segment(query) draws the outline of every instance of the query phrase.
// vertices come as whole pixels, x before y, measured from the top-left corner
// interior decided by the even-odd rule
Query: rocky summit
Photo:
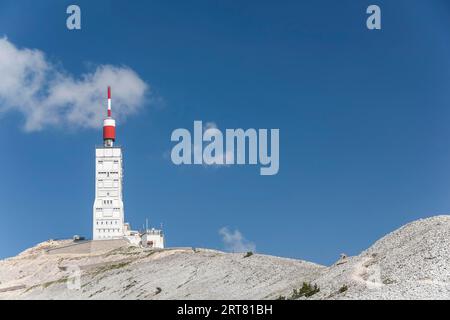
[[[0,261],[0,299],[450,299],[450,216],[437,216],[410,223],[387,235],[357,256],[349,257],[343,255],[336,263],[328,267],[305,261],[250,253],[226,253],[214,250],[193,248],[148,249],[133,246],[122,240],[74,242],[70,240],[44,242],[13,257]]]

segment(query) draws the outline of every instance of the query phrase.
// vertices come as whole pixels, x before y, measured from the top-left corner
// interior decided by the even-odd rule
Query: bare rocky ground
[[[319,277],[315,281],[320,288],[320,292],[313,296],[314,299],[450,299],[450,216],[445,215],[420,220],[410,223],[387,235],[356,257],[351,257],[338,261]]]
[[[284,292],[290,291],[304,281],[313,281],[325,268],[315,264],[292,259],[286,259],[256,254],[246,258],[244,253],[232,254],[208,249],[178,248],[159,250],[151,250],[135,247],[116,241],[107,246],[108,241],[101,241],[102,248],[89,248],[89,243],[73,246],[70,241],[45,242],[24,252],[16,257],[0,261],[0,299],[268,299],[275,298]],[[81,269],[80,290],[68,289],[67,279],[76,273],[74,266]]]
[[[59,241],[47,241],[27,250],[15,257],[0,261],[0,299],[275,299],[281,297],[303,299],[450,299],[450,216],[438,216],[432,218],[415,221],[385,236],[358,256],[342,258],[331,266],[327,267],[304,261],[257,254],[246,257],[244,253],[234,254],[205,249],[177,248],[154,250],[132,247],[123,241],[86,242],[74,245],[71,240]],[[308,297],[292,296],[293,290],[301,288],[303,283],[317,284],[320,291]],[[72,280],[77,273],[81,275],[78,288]]]

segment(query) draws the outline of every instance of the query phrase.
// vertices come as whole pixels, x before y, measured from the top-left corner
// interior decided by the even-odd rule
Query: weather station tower
[[[119,146],[114,146],[116,136],[115,127],[115,121],[112,117],[111,102],[111,88],[108,86],[108,99],[107,116],[103,122],[103,146],[96,147],[95,156],[96,154],[95,165],[95,199],[93,207],[93,240],[104,240],[122,238],[127,232],[124,218],[123,189],[123,167],[122,150]]]

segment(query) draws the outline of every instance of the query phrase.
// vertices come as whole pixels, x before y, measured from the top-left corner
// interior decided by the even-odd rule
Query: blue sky
[[[65,25],[68,1],[1,1],[0,6],[0,34],[17,47],[41,50],[53,65],[76,78],[104,64],[131,68],[149,87],[149,95],[136,112],[117,124],[118,141],[124,148],[125,218],[137,228],[148,218],[156,226],[163,222],[168,246],[190,246],[224,249],[219,229],[239,230],[262,253],[303,259],[325,264],[333,263],[341,252],[357,254],[383,235],[409,221],[450,211],[450,73],[450,4],[443,0],[349,1],[76,1],[82,11],[82,31],[68,31]],[[101,121],[97,127],[45,126],[39,131],[25,131],[23,112],[0,111],[0,257],[11,256],[48,238],[66,238],[76,234],[91,236],[92,205],[94,198],[94,146],[101,143]],[[274,176],[260,176],[257,166],[210,168],[203,166],[174,166],[167,156],[173,145],[169,138],[175,128],[192,128],[194,119],[216,123],[219,128],[280,128],[280,172]],[[367,5],[377,3],[382,9],[382,31],[369,31],[365,26]]]

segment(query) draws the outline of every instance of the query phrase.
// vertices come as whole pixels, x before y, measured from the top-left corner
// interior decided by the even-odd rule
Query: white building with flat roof
[[[144,233],[141,236],[141,244],[143,247],[158,248],[164,248],[164,238],[162,230],[158,230],[153,228],[151,229],[146,229]]]

